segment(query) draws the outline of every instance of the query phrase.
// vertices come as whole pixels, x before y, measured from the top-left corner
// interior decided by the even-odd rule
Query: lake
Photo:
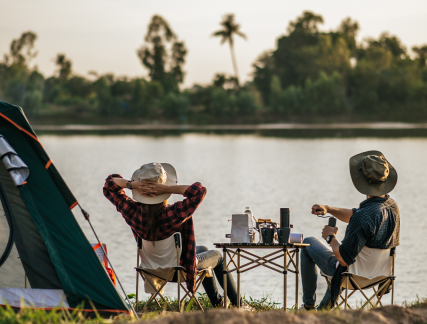
[[[316,203],[349,208],[356,207],[366,198],[354,188],[349,175],[348,159],[359,152],[375,149],[382,152],[399,173],[399,180],[391,196],[399,204],[401,215],[401,243],[397,250],[395,304],[427,296],[427,260],[423,240],[427,232],[426,207],[422,203],[427,192],[427,173],[424,169],[427,156],[427,138],[391,138],[301,139],[266,137],[254,135],[212,135],[191,133],[174,136],[153,136],[119,135],[112,136],[72,135],[68,136],[42,135],[40,140],[53,162],[84,209],[90,213],[92,222],[102,242],[107,244],[109,256],[127,293],[135,293],[136,245],[130,229],[113,205],[103,197],[102,189],[105,178],[115,172],[129,179],[135,169],[148,162],[169,162],[176,168],[180,184],[191,184],[198,181],[208,188],[207,196],[194,215],[194,220],[197,245],[204,245],[213,249],[213,242],[228,242],[224,235],[230,232],[231,213],[243,213],[245,206],[250,206],[256,218],[271,218],[278,223],[280,207],[289,207],[291,211],[291,222],[294,226],[293,232],[303,233],[305,237],[310,236],[321,237],[321,230],[328,220],[319,218],[310,213],[312,204]],[[281,275],[266,268],[257,268],[241,275],[242,293],[257,299],[266,296],[277,302],[282,303],[283,279]],[[95,242],[94,236],[80,212],[75,208],[75,216],[90,241]],[[288,276],[288,308],[294,303],[295,278],[292,274]],[[326,285],[323,278],[319,276],[318,303],[323,295]],[[342,240],[345,230],[345,224],[338,221],[338,238]],[[168,296],[176,295],[176,285],[170,284],[165,291]],[[140,299],[149,297],[140,287]],[[384,299],[388,304],[391,298],[387,295]],[[170,202],[177,201],[180,197],[173,197]]]

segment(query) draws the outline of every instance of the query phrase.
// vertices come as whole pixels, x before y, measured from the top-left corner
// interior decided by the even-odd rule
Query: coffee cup
[[[277,231],[278,239],[279,243],[289,243],[290,236],[290,232],[291,228],[289,227],[280,227],[282,228],[278,228]]]
[[[274,229],[275,228],[263,228],[261,229],[262,239],[262,243],[273,243]]]

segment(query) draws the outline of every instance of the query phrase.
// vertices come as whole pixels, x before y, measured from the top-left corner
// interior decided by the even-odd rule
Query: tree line
[[[105,120],[127,119],[138,122],[207,123],[244,123],[325,120],[379,120],[418,121],[427,118],[427,45],[412,47],[412,54],[396,36],[384,32],[377,38],[368,38],[361,42],[355,41],[360,25],[349,18],[344,19],[336,30],[325,32],[319,31],[319,25],[323,23],[323,17],[314,13],[307,11],[288,24],[287,34],[278,37],[275,49],[263,52],[253,64],[252,80],[240,85],[234,46],[234,36],[246,38],[233,14],[225,15],[220,24],[222,28],[211,35],[221,37],[221,44],[226,43],[230,46],[234,75],[216,74],[209,85],[194,85],[190,88],[181,89],[185,76],[184,64],[188,50],[165,19],[157,14],[151,18],[143,44],[136,53],[142,64],[148,71],[148,78],[117,77],[112,74],[99,75],[92,70],[90,78],[74,74],[71,59],[64,54],[57,54],[55,61],[57,68],[56,74],[47,78],[35,68],[30,68],[30,64],[36,55],[35,46],[37,35],[31,31],[23,33],[19,38],[12,41],[8,52],[0,63],[0,99],[23,107],[25,112],[30,118],[63,117],[79,120],[101,117]]]

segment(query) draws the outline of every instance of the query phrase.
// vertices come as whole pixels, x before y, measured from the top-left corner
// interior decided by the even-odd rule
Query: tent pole
[[[139,320],[139,318],[134,308],[130,302],[126,293],[118,277],[116,272],[113,267],[113,266],[108,257],[91,223],[89,218],[90,216],[85,210],[81,208],[80,204],[78,204],[80,209],[81,209],[83,215],[88,222],[98,242],[99,243],[104,255],[107,259],[107,260],[111,267],[121,288],[124,294],[129,306],[131,307],[133,313],[137,320]]]

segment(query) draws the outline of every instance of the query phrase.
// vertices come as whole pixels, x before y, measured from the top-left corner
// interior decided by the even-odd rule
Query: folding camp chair
[[[362,309],[369,305],[373,308],[377,307],[378,305],[383,306],[381,300],[384,294],[391,292],[391,304],[394,304],[395,259],[396,249],[394,248],[388,250],[374,249],[364,247],[361,252],[356,258],[356,262],[349,266],[348,271],[343,273],[341,284],[342,290],[333,308],[340,308],[344,303],[344,309],[351,308],[348,304],[348,300],[355,292],[359,291],[367,301],[360,307]],[[330,289],[332,277],[321,272],[321,274],[326,280]],[[368,298],[364,291],[369,289],[373,289],[373,295]]]
[[[154,301],[160,306],[159,301],[155,298],[158,296],[163,300],[167,307],[173,310],[171,306],[163,296],[163,292],[165,285],[169,282],[176,282],[178,290],[178,311],[182,311],[185,306],[185,298],[190,297],[189,303],[193,300],[199,309],[203,311],[203,307],[195,296],[205,277],[213,277],[213,273],[212,268],[197,270],[197,277],[195,291],[194,293],[186,289],[185,284],[187,270],[180,265],[181,247],[181,233],[176,233],[167,239],[153,242],[147,241],[137,237],[137,267],[135,268],[137,272],[136,277],[136,302],[138,302],[139,274],[144,281],[145,292],[153,294],[144,306],[144,310]],[[181,287],[185,293],[181,299]]]

